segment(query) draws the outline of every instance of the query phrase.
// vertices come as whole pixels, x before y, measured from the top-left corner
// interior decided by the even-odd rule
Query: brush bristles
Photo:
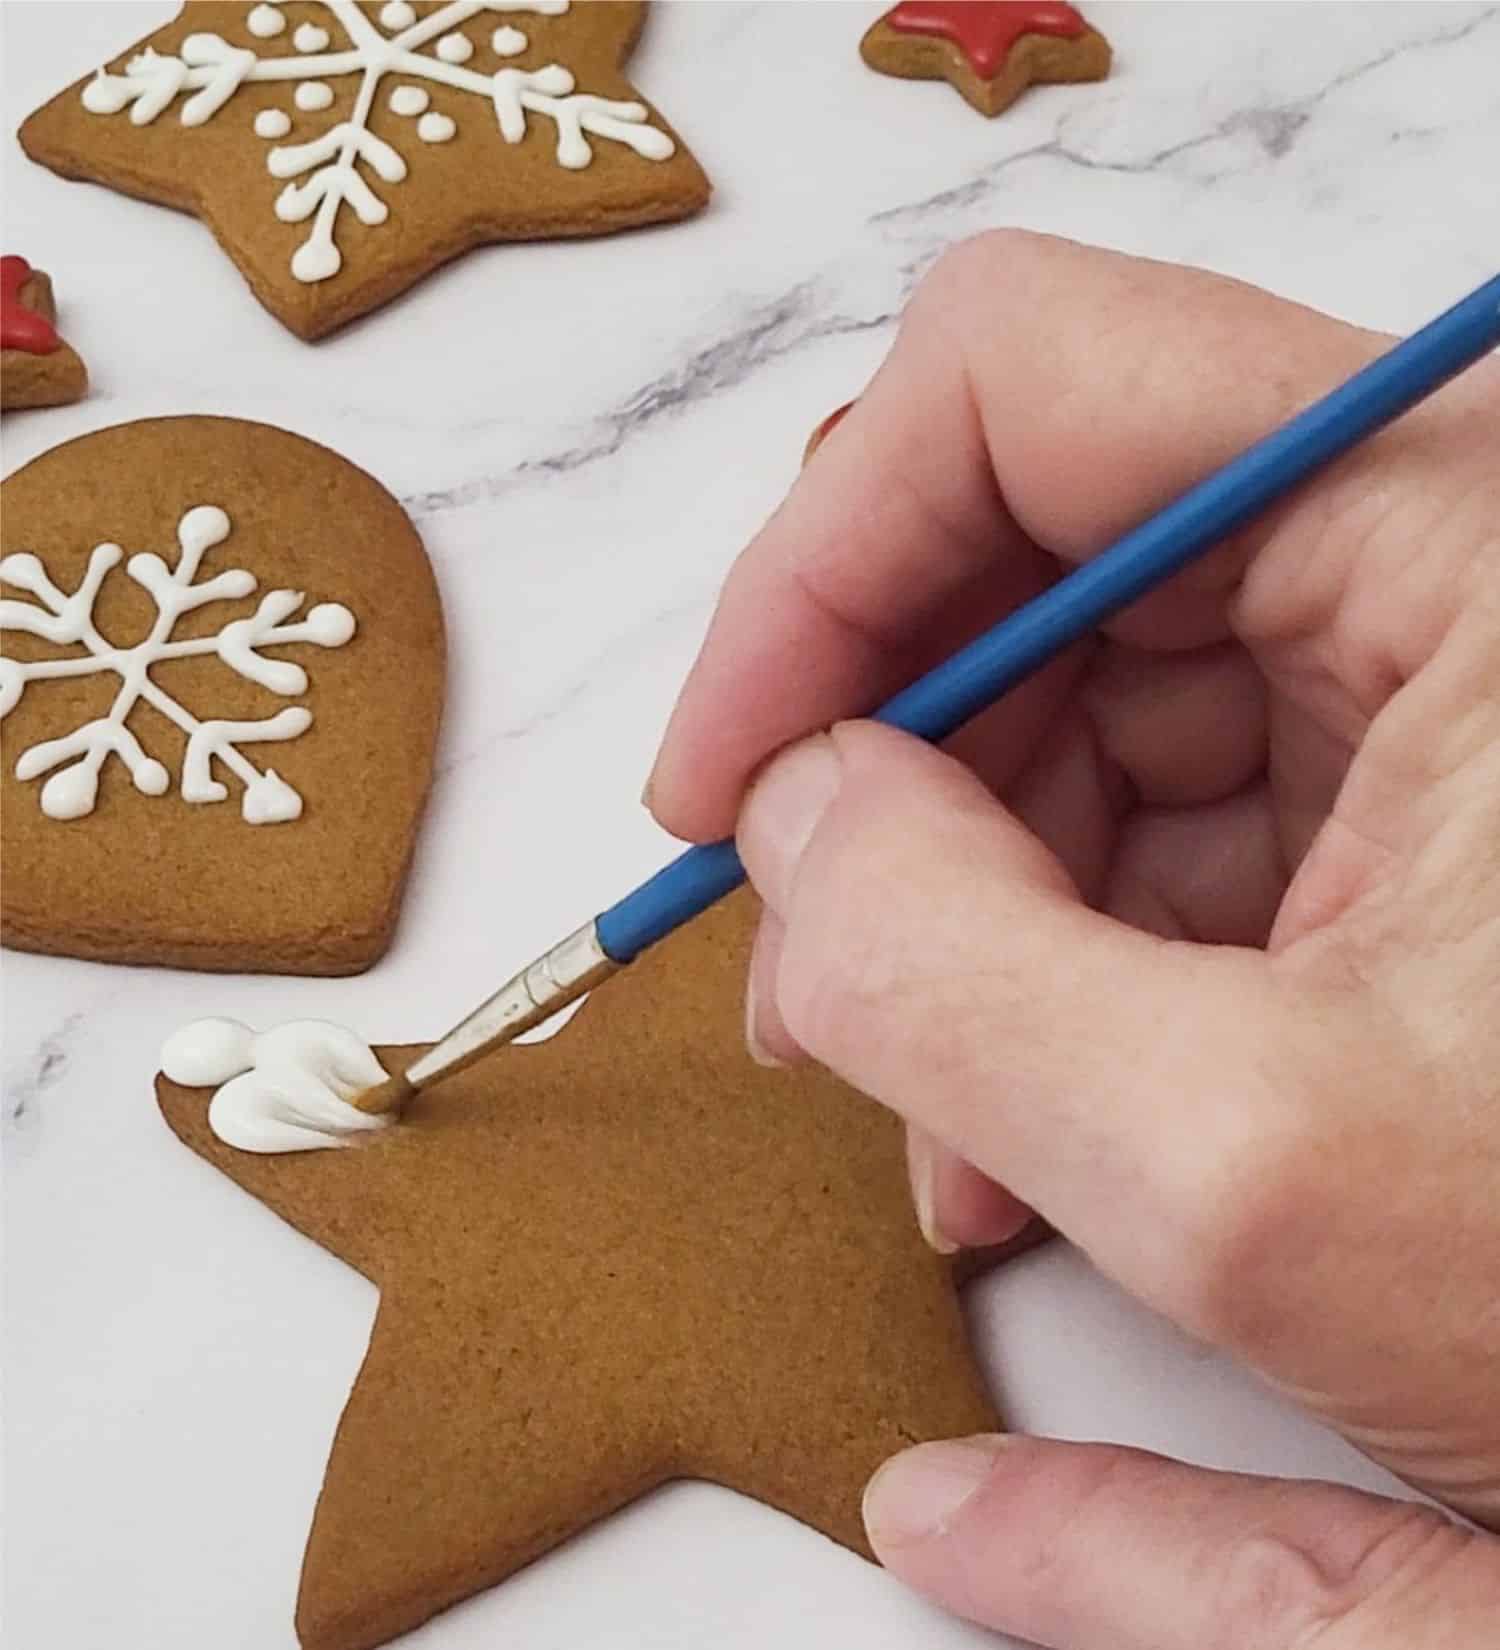
[[[399,1113],[414,1093],[414,1087],[403,1074],[399,1074],[355,1096],[350,1103],[357,1109],[368,1114],[378,1115]]]

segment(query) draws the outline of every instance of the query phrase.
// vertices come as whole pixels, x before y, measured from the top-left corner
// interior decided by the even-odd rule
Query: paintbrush
[[[1323,467],[1422,401],[1500,344],[1500,275],[1281,426],[873,712],[874,719],[935,742],[949,735],[1073,643],[1205,553]],[[558,943],[502,986],[402,1073],[354,1098],[353,1104],[369,1114],[397,1111],[418,1091],[464,1068],[550,1018],[742,883],[745,874],[732,839],[689,849],[618,902]]]

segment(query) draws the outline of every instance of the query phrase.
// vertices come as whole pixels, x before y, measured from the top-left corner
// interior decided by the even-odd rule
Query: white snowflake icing
[[[257,721],[200,720],[149,676],[153,665],[172,659],[213,653],[236,674],[286,698],[303,694],[308,686],[306,672],[294,662],[263,657],[261,650],[300,642],[331,649],[348,643],[355,631],[355,617],[343,605],[323,602],[289,623],[305,598],[301,592],[279,589],[266,592],[252,616],[225,621],[213,635],[174,641],[171,634],[181,616],[210,603],[247,597],[258,588],[254,574],[236,567],[194,583],[204,553],[230,535],[230,517],[215,505],[189,509],[178,523],[179,558],[174,572],[155,553],[135,553],[126,564],[126,573],[149,594],[156,608],[155,622],[144,640],[130,648],[116,647],[99,634],[94,621],[95,601],[109,574],[125,556],[119,544],[97,544],[77,590],[66,594],[53,583],[38,556],[24,551],[0,559],[0,579],[37,598],[36,602],[0,600],[0,628],[28,633],[60,646],[81,645],[83,653],[29,662],[0,656],[0,720],[14,708],[31,681],[114,673],[121,682],[109,713],[61,737],[34,745],[21,754],[14,771],[23,782],[51,773],[41,791],[40,807],[51,819],[68,820],[90,815],[96,804],[99,772],[112,753],[127,767],[136,790],[150,796],[162,796],[171,786],[167,767],[147,754],[125,723],[138,702],[150,705],[188,736],[178,785],[184,802],[222,802],[229,791],[210,771],[215,758],[244,785],[241,814],[251,825],[295,820],[304,806],[300,794],[271,768],[261,771],[241,754],[238,745],[294,739],[311,726],[312,714],[298,705]]]
[[[385,5],[378,16],[388,35],[352,0],[328,0],[322,8],[348,39],[346,48],[329,50],[331,31],[306,22],[296,29],[288,52],[275,7],[264,3],[247,8],[247,26],[258,45],[240,48],[211,32],[189,34],[174,57],[149,48],[129,60],[122,75],[100,71],[81,93],[84,108],[108,116],[128,109],[133,125],[150,125],[182,94],[179,122],[190,129],[212,118],[246,83],[297,82],[293,101],[303,113],[326,108],[334,101],[327,81],[359,76],[351,114],[308,142],[270,148],[266,165],[273,177],[288,181],[275,202],[276,217],[295,224],[313,218],[312,229],[291,260],[291,273],[302,282],[319,282],[337,274],[343,261],[333,235],[344,205],[368,227],[384,223],[389,210],[358,168],[361,162],[383,183],[395,185],[407,176],[407,162],[397,149],[368,130],[369,118],[382,77],[396,74],[477,95],[490,103],[502,138],[513,145],[526,137],[529,115],[544,117],[556,125],[556,162],[566,169],[583,169],[592,159],[589,135],[626,145],[647,160],[665,161],[676,149],[668,134],[649,124],[645,105],[577,92],[574,74],[557,62],[532,70],[504,66],[486,74],[464,66],[474,47],[459,27],[480,12],[527,12],[554,17],[569,11],[569,0],[452,0],[420,17],[402,0]],[[445,142],[457,129],[449,117],[423,118],[414,128],[423,142]],[[497,55],[526,49],[523,33],[505,25],[491,37]],[[256,122],[261,135],[280,136],[273,123]],[[276,48],[276,55],[261,56],[260,43]],[[414,97],[401,100],[417,114]],[[433,54],[421,49],[435,40]]]

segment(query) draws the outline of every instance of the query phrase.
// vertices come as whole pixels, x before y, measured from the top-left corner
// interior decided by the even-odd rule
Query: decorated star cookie
[[[994,1428],[996,1418],[970,1355],[949,1265],[922,1243],[910,1208],[898,1121],[820,1070],[765,1071],[744,1054],[741,996],[755,908],[743,893],[674,936],[601,990],[550,1041],[507,1049],[420,1094],[397,1123],[360,1133],[340,1149],[261,1156],[222,1143],[209,1120],[236,1137],[256,1088],[307,1102],[297,1091],[314,1080],[330,1085],[329,1104],[418,1057],[414,1046],[369,1051],[335,1028],[287,1027],[256,1039],[220,1020],[185,1029],[163,1051],[166,1067],[213,1089],[157,1079],[158,1100],[171,1128],[199,1155],[379,1286],[380,1302],[367,1353],[336,1432],[304,1559],[296,1628],[306,1650],[366,1650],[502,1578],[595,1520],[671,1478],[701,1478],[747,1493],[865,1554],[860,1494],[874,1468],[906,1443]]]
[[[87,372],[78,354],[62,340],[55,327],[56,311],[50,279],[18,255],[0,256],[0,410],[57,405],[79,400],[87,387]]]
[[[642,27],[645,0],[468,0],[251,4],[190,0],[177,19],[32,114],[19,133],[27,154],[55,171],[193,212],[206,221],[264,305],[298,335],[311,340],[387,301],[451,258],[484,242],[596,234],[688,216],[705,204],[709,184],[695,160],[626,80],[621,67]]]
[[[879,72],[905,78],[948,80],[975,109],[990,117],[1002,112],[1031,84],[1100,80],[1107,75],[1111,60],[1110,44],[1072,6],[1056,0],[902,0],[870,27],[860,44],[864,61]]]
[[[0,752],[0,939],[11,947],[101,960],[332,975],[365,969],[388,946],[431,770],[444,678],[443,624],[432,572],[419,539],[398,504],[371,478],[325,448],[265,425],[194,416],[121,425],[62,445],[24,467],[0,487]]]

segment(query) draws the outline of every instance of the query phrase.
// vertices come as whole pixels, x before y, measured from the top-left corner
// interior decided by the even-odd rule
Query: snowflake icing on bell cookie
[[[202,719],[151,677],[152,668],[172,659],[214,654],[235,673],[283,697],[305,693],[308,673],[296,662],[265,656],[262,650],[300,642],[323,648],[341,648],[356,632],[355,616],[339,603],[320,603],[295,620],[305,598],[295,590],[267,591],[253,614],[225,620],[212,635],[174,639],[179,619],[202,606],[253,595],[258,580],[245,568],[229,568],[199,583],[196,577],[205,554],[230,536],[231,518],[214,504],[188,509],[178,524],[179,559],[173,571],[152,551],[130,556],[125,573],[149,594],[157,613],[147,637],[130,647],[114,646],[95,626],[95,607],[104,582],[125,557],[119,544],[95,545],[82,580],[71,594],[58,588],[35,553],[17,552],[0,559],[0,580],[36,598],[35,602],[0,600],[0,630],[27,633],[62,648],[83,650],[30,661],[0,656],[0,720],[10,713],[32,682],[112,673],[120,685],[106,714],[24,750],[15,762],[15,777],[26,782],[50,774],[40,793],[40,810],[54,820],[73,820],[94,812],[101,770],[111,755],[124,765],[136,790],[151,797],[166,794],[172,782],[167,768],[145,750],[126,722],[138,705],[149,706],[186,736],[178,790],[186,803],[213,803],[226,799],[230,790],[212,771],[216,761],[243,784],[241,814],[249,824],[286,822],[301,816],[303,799],[273,768],[258,769],[239,746],[295,739],[312,725],[311,711],[295,705],[258,720]]]

